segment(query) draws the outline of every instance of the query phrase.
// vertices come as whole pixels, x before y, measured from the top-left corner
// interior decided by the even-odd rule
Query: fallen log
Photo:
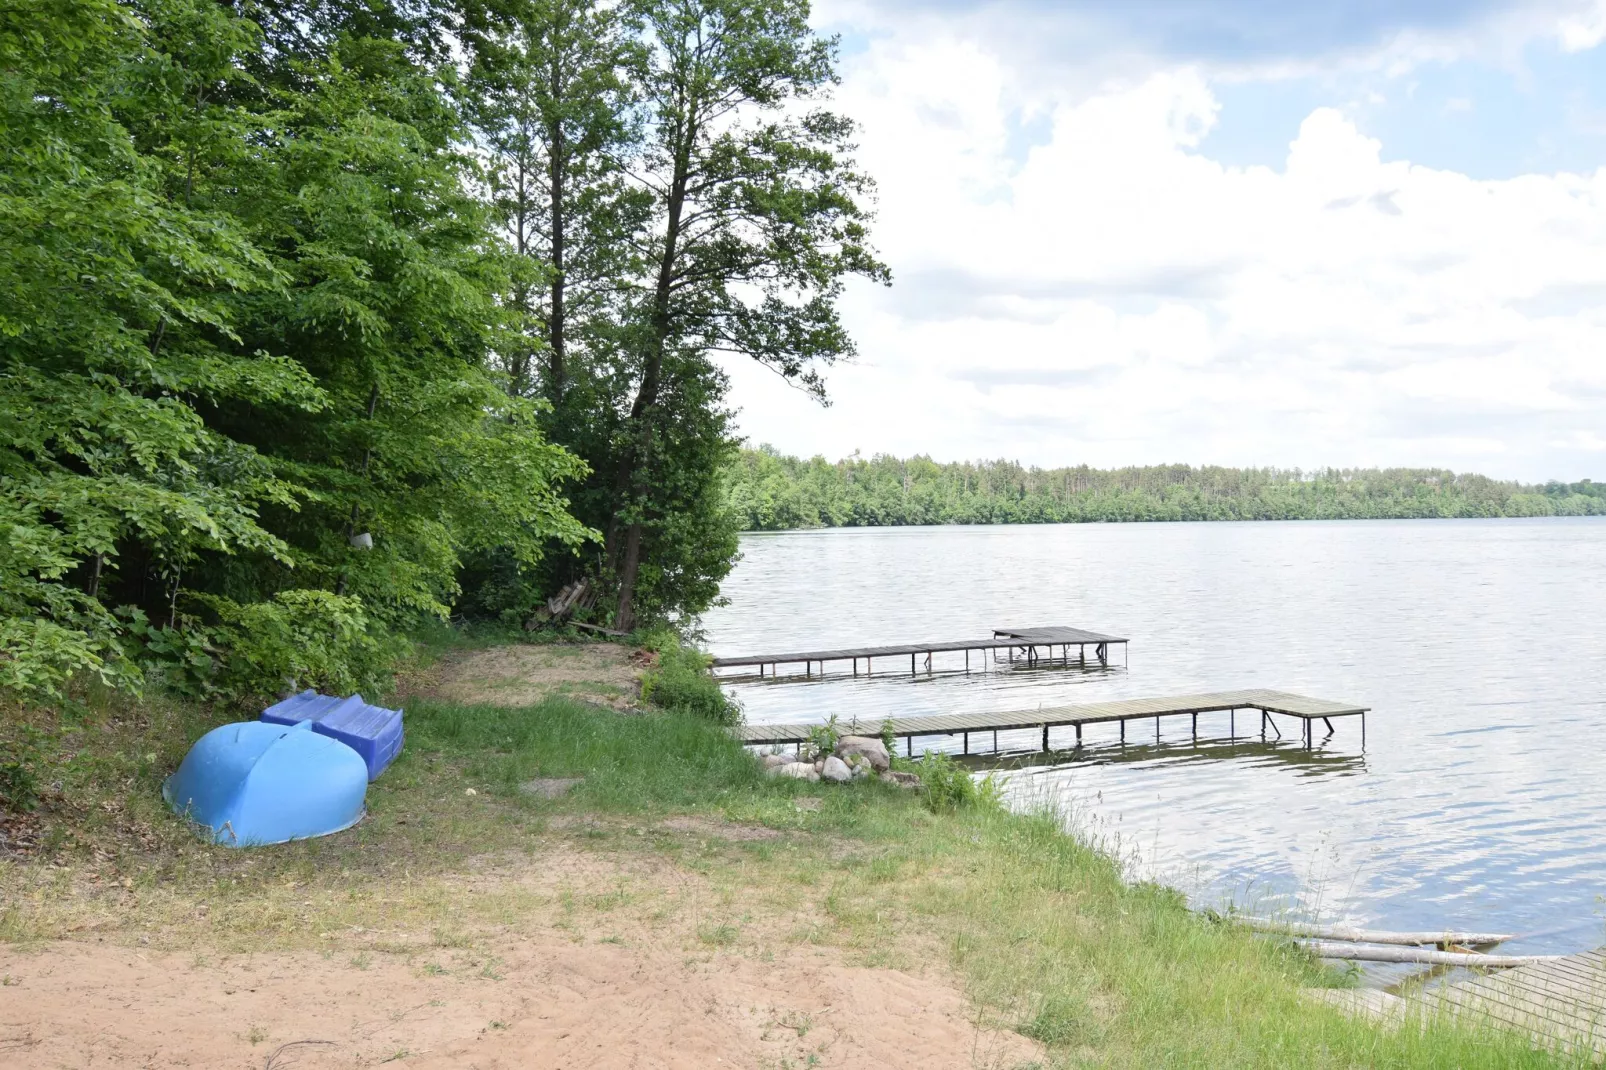
[[[626,637],[631,633],[576,621],[569,621],[569,626],[598,633],[612,637]]]
[[[1451,946],[1492,946],[1515,938],[1512,934],[1441,931],[1399,932],[1360,929],[1339,925],[1328,926],[1236,916],[1233,920],[1255,931],[1344,942],[1352,942],[1414,946],[1422,945]]]
[[[1561,960],[1567,956],[1551,955],[1512,956],[1508,955],[1488,955],[1470,952],[1455,952],[1397,947],[1369,947],[1322,941],[1297,941],[1300,946],[1323,958],[1360,961],[1490,968],[1511,968]]]

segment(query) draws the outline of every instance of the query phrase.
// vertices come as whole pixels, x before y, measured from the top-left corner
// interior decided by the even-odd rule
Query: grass
[[[199,843],[162,809],[156,789],[193,739],[221,718],[192,706],[163,700],[89,703],[77,712],[11,711],[3,724],[31,723],[54,741],[43,752],[43,846],[34,861],[0,860],[0,939],[39,941],[90,931],[129,941],[148,934],[223,948],[319,946],[360,971],[384,945],[340,943],[345,933],[385,927],[431,933],[416,968],[500,980],[500,963],[485,932],[515,928],[541,911],[575,939],[617,944],[622,920],[684,929],[691,955],[742,954],[763,961],[785,945],[831,945],[859,964],[914,969],[934,961],[955,971],[981,1020],[1011,1027],[1045,1046],[1045,1067],[1544,1067],[1569,1064],[1513,1035],[1435,1021],[1405,1029],[1372,1025],[1300,996],[1300,988],[1340,985],[1344,979],[1296,950],[1206,921],[1166,887],[1125,884],[1116,861],[1073,835],[1053,813],[1013,815],[981,800],[936,814],[911,795],[875,782],[836,786],[770,779],[716,724],[683,711],[624,716],[558,697],[525,710],[409,701],[407,749],[370,793],[370,817],[348,834],[261,851],[231,851]],[[514,869],[556,845],[627,862],[630,873],[672,868],[674,882],[653,885],[650,876],[558,893],[488,879],[470,889],[448,875]],[[583,776],[568,796],[544,800],[518,790],[527,779]]]

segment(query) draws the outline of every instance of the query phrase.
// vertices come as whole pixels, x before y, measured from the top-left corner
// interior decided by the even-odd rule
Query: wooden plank
[[[1440,1009],[1459,1016],[1472,1015],[1524,1033],[1542,1045],[1567,1051],[1586,1049],[1606,1056],[1606,956],[1596,951],[1516,968],[1501,974],[1456,982],[1409,997],[1403,1005],[1368,999],[1343,1000],[1331,997],[1328,1001],[1357,1012],[1377,1013],[1385,1004],[1390,1013],[1407,1006],[1412,1014],[1426,1014]]]

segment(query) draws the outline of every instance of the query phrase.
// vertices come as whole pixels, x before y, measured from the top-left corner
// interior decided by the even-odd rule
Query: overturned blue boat
[[[267,845],[331,834],[353,826],[363,815],[369,768],[357,751],[335,739],[313,732],[309,722],[288,726],[253,721],[223,725],[201,737],[163,787],[163,797],[176,812],[209,831],[215,843],[232,847]]]

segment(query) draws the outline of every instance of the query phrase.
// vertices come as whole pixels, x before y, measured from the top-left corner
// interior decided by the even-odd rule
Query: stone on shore
[[[772,775],[784,776],[812,781],[818,781],[820,777],[813,764],[802,762],[796,762],[785,765],[779,766],[772,770]]]
[[[798,762],[798,757],[795,753],[761,754],[760,759],[762,766],[767,770]]]
[[[906,772],[889,770],[881,772],[879,776],[882,781],[905,789],[916,789],[920,787],[920,779],[917,774]]]
[[[890,758],[884,743],[881,739],[873,737],[855,736],[843,736],[839,741],[835,751],[837,756],[846,759],[857,754],[867,759],[877,772],[884,772],[890,769]]]
[[[833,754],[824,760],[820,775],[825,779],[839,783],[844,783],[852,779],[852,773],[848,765]]]

